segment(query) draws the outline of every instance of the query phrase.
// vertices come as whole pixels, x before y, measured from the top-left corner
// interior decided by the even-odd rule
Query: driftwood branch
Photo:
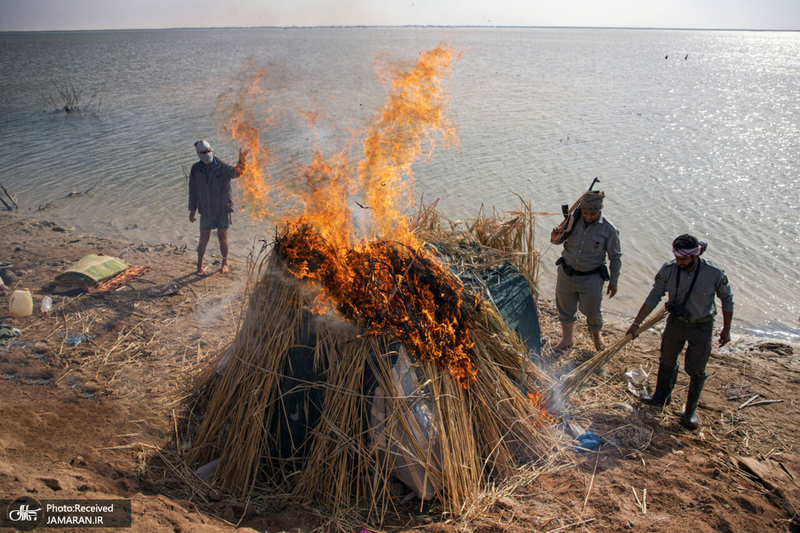
[[[8,191],[4,185],[0,184],[0,187],[6,195],[11,201],[16,209],[20,208],[19,207],[16,201],[15,195],[14,195]],[[0,200],[6,206],[8,210],[11,210],[11,208],[1,197]]]

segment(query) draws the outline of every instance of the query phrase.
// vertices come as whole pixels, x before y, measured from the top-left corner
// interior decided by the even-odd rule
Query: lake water
[[[363,125],[385,102],[385,91],[372,69],[379,52],[407,59],[444,41],[461,52],[447,85],[451,120],[458,125],[459,149],[438,151],[430,162],[416,163],[417,194],[430,201],[438,197],[444,214],[456,219],[474,216],[481,204],[507,210],[518,206],[514,192],[531,201],[534,210],[558,212],[561,204],[572,204],[596,176],[607,196],[604,212],[620,230],[624,256],[619,295],[605,309],[620,320],[634,315],[649,290],[654,273],[670,256],[672,238],[687,231],[710,243],[705,257],[725,268],[735,292],[735,331],[797,342],[800,338],[800,127],[800,33],[585,29],[369,28],[241,29],[0,34],[0,182],[17,194],[23,215],[50,219],[79,229],[137,241],[196,245],[198,226],[188,223],[186,170],[196,160],[193,141],[208,138],[221,158],[236,161],[236,147],[228,142],[215,109],[219,96],[234,87],[246,63],[266,68],[272,104],[284,118],[267,140],[276,156],[273,174],[291,173],[298,162],[307,162],[312,145],[329,151],[342,143],[343,131]],[[96,91],[100,104],[93,115],[55,114],[45,97],[67,79],[87,98]],[[561,248],[548,246],[549,231],[561,217],[538,217],[537,238],[545,257],[541,283],[544,296],[552,297],[553,267]],[[237,213],[231,233],[233,255],[244,256],[255,238],[273,235],[273,229]],[[295,109],[323,108],[340,129],[317,131],[292,116]]]

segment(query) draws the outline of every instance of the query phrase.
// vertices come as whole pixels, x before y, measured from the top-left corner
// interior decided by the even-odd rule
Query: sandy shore
[[[177,403],[199,370],[212,363],[233,337],[245,283],[244,264],[228,275],[195,276],[193,251],[166,246],[152,246],[80,234],[54,224],[24,219],[14,214],[0,213],[0,263],[12,263],[10,286],[31,289],[36,303],[33,316],[10,319],[5,303],[0,310],[2,321],[23,333],[0,347],[0,500],[28,496],[40,499],[133,499],[133,531],[225,531],[249,527],[258,531],[309,531],[325,523],[323,510],[302,507],[277,507],[257,498],[247,506],[216,491],[199,493],[181,483],[164,458],[181,458],[185,436],[175,439]],[[712,355],[707,386],[700,404],[701,428],[692,434],[676,423],[689,379],[682,373],[675,393],[680,400],[662,412],[642,405],[626,389],[625,371],[640,367],[652,372],[656,368],[660,333],[654,329],[626,348],[588,382],[568,407],[572,419],[605,442],[598,453],[576,454],[556,472],[541,476],[535,483],[499,500],[469,525],[409,508],[409,517],[386,530],[459,531],[646,531],[798,531],[789,512],[800,504],[800,460],[796,454],[800,432],[800,414],[795,403],[800,374],[800,363],[791,346],[764,343],[731,353]],[[37,309],[56,274],[88,253],[104,253],[151,269],[116,292],[53,296],[53,310],[44,317]],[[558,359],[545,350],[545,358],[557,374],[593,356],[584,332],[576,348]],[[551,304],[543,300],[540,306],[543,335],[557,341],[557,326]],[[611,323],[606,338],[610,342],[622,336],[627,323]],[[178,293],[161,297],[149,291],[172,281]],[[761,405],[738,408],[757,393]],[[213,240],[208,253],[218,253]]]

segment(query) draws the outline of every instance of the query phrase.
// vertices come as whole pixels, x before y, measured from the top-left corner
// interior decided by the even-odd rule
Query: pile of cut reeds
[[[482,205],[475,219],[454,221],[446,219],[437,209],[438,200],[430,205],[421,205],[413,225],[419,238],[428,243],[433,243],[451,258],[456,258],[461,262],[460,269],[477,271],[488,269],[506,261],[515,266],[525,277],[533,297],[538,299],[538,287],[540,252],[535,246],[535,216],[553,213],[533,212],[530,203],[520,199],[520,207],[506,214],[493,209],[491,215],[485,213]]]
[[[462,299],[462,311],[472,319],[470,357],[477,369],[477,380],[465,389],[451,374],[431,361],[410,361],[404,348],[387,335],[369,334],[335,316],[309,314],[319,288],[294,277],[274,249],[258,264],[238,332],[221,369],[200,386],[205,393],[205,415],[196,433],[190,463],[195,467],[220,460],[211,481],[237,495],[250,495],[255,489],[280,494],[295,502],[322,505],[334,516],[360,511],[373,524],[396,512],[398,474],[403,470],[419,481],[414,490],[421,499],[435,498],[449,515],[462,515],[487,487],[517,473],[520,466],[552,465],[561,445],[551,432],[552,417],[541,408],[541,395],[553,381],[529,361],[516,333],[510,330],[492,305],[480,297]],[[294,375],[289,355],[295,349],[306,349],[318,381],[300,380]],[[286,433],[275,429],[297,417],[309,420],[303,442],[286,442]],[[305,413],[288,412],[288,396],[303,396]],[[288,447],[294,452],[288,456],[275,453]]]

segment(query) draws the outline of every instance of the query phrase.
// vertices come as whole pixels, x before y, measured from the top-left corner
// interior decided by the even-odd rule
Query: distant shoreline
[[[343,29],[410,29],[414,28],[425,29],[524,29],[551,30],[621,30],[644,31],[675,31],[698,32],[739,32],[782,33],[798,33],[800,30],[776,29],[717,28],[634,27],[600,26],[512,26],[490,25],[356,25],[349,26],[335,25],[333,26],[236,26],[202,27],[131,28],[82,29],[62,30],[51,29],[41,30],[0,30],[0,34],[39,34],[52,33],[56,34],[73,33],[147,32],[164,31],[196,31],[219,30],[251,30],[262,29],[285,30]]]
[[[19,224],[34,230],[26,235],[31,239],[21,243],[10,242],[6,244],[24,245],[40,257],[47,257],[48,240],[44,236],[52,233],[85,239],[113,243],[115,247],[128,250],[145,249],[159,250],[177,247],[169,243],[158,243],[134,240],[129,238],[106,234],[100,231],[82,231],[70,226],[63,226],[59,223],[48,219],[40,219],[20,213],[1,211],[0,216],[0,229],[15,224]],[[800,350],[800,343],[768,332],[761,335],[748,331],[734,325],[733,340],[726,348],[735,351],[745,350],[760,343],[767,342],[790,345]],[[606,325],[605,330],[609,332],[616,330],[624,331],[628,322],[632,320],[637,307],[630,309],[630,313],[616,309],[604,309]],[[543,291],[540,283],[537,305],[541,313],[543,309],[556,310],[550,289]],[[194,249],[185,250],[180,259],[181,264],[185,264],[187,273],[193,271],[195,258]],[[585,331],[585,319],[579,315],[578,327]],[[715,332],[721,328],[721,315],[715,321]],[[212,246],[210,252],[212,256],[219,252]],[[646,283],[643,289],[646,294],[651,287]],[[63,255],[66,250],[58,249],[55,253]],[[109,250],[98,248],[98,252],[108,252]],[[77,259],[77,257],[66,261],[64,265]]]

